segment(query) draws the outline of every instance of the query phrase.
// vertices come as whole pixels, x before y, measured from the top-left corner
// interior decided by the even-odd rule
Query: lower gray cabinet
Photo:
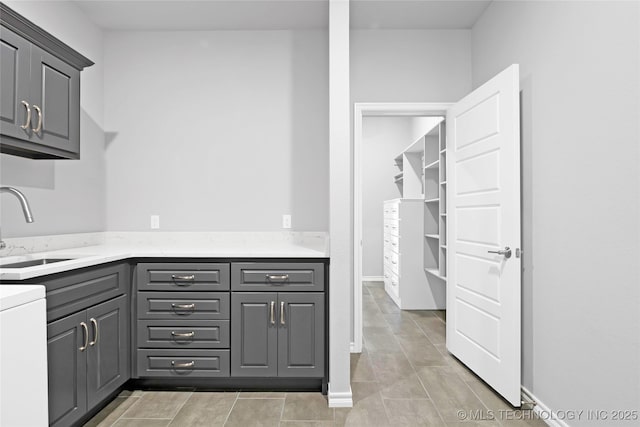
[[[318,378],[324,376],[324,294],[312,292],[233,292],[231,299],[231,375],[250,377],[285,377]]]
[[[47,347],[48,369],[49,423],[53,426],[69,426],[81,418],[87,410],[86,351],[80,350],[84,345],[86,335],[81,323],[86,321],[86,311],[82,311],[48,324],[48,342]]]
[[[130,377],[129,360],[129,314],[126,295],[119,297],[78,312],[48,324],[48,378],[49,400],[49,423],[53,426],[68,426],[79,420],[87,411],[119,388]]]

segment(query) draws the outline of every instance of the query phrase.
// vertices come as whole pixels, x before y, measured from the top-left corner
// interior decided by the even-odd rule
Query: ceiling
[[[329,0],[135,0],[131,1],[117,0],[74,0],[91,20],[104,29],[113,30],[257,30],[309,29],[327,28]],[[351,29],[460,29],[471,28],[487,7],[491,0],[351,0]]]

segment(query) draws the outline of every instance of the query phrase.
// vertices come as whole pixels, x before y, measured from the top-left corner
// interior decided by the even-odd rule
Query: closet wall
[[[640,3],[636,2],[493,2],[473,28],[473,83],[477,86],[512,63],[519,63],[522,101],[523,265],[523,384],[552,410],[593,409],[604,411],[637,409],[640,401],[640,323],[637,316],[640,311],[640,181],[639,140],[640,90]],[[572,426],[589,424],[583,419],[570,422]]]

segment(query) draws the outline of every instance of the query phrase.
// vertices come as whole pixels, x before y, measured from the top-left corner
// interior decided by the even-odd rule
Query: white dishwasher
[[[48,426],[47,348],[47,334],[45,288],[39,285],[4,285],[0,286],[0,426],[23,427]]]

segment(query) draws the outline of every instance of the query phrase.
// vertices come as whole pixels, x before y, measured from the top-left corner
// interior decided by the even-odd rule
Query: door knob
[[[488,253],[498,254],[502,255],[507,259],[511,258],[512,252],[511,250],[507,245],[504,250],[492,251],[488,251]]]

